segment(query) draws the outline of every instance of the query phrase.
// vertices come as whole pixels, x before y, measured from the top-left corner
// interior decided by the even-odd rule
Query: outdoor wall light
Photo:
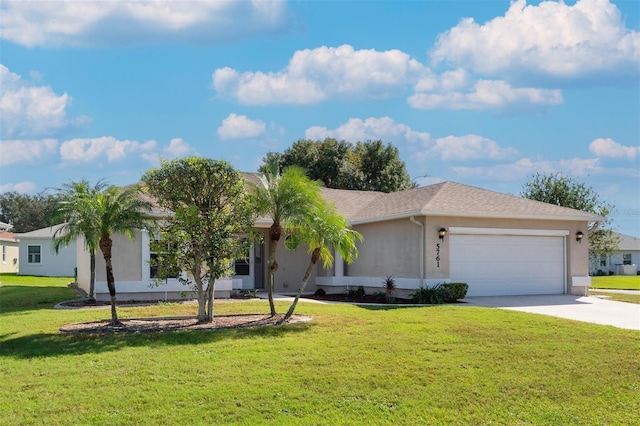
[[[440,228],[438,232],[439,237],[442,241],[446,235],[447,231],[445,228]]]
[[[576,241],[580,243],[581,243],[582,240],[584,236],[584,233],[582,231],[578,231],[576,234]]]

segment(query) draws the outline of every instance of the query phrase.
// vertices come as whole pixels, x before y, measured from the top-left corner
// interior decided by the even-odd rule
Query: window
[[[600,266],[602,267],[606,267],[607,265],[607,259],[606,255],[600,255]]]
[[[623,255],[623,265],[631,265],[632,263],[632,257],[631,253],[626,253],[624,254]]]
[[[27,263],[34,264],[40,264],[41,262],[41,246],[37,245],[28,245],[27,250],[28,248],[28,256]]]
[[[6,246],[3,245],[2,248],[2,262],[5,263],[6,263]]]
[[[162,255],[169,252],[169,247],[156,239],[156,240],[151,243],[150,250],[150,278],[155,279],[178,278],[180,273],[178,266],[165,264],[162,262],[167,260],[162,258]]]
[[[240,259],[236,259],[234,262],[234,271],[236,276],[250,276],[250,266],[248,261],[250,253],[249,247],[246,239],[241,240],[245,246],[244,253],[244,257]]]

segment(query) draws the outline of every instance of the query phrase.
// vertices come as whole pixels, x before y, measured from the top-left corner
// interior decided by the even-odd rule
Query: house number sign
[[[436,258],[437,266],[439,269],[440,265],[440,245],[438,242],[436,245]]]

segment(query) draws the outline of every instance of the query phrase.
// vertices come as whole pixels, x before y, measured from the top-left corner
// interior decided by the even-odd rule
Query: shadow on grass
[[[78,298],[78,294],[72,289],[67,287],[53,286],[42,286],[20,285],[13,284],[0,286],[0,314],[43,309],[51,309],[56,304],[63,301]]]
[[[246,328],[160,332],[138,333],[82,334],[36,334],[12,338],[7,338],[11,335],[0,335],[0,358],[10,357],[24,359],[70,355],[80,355],[90,353],[103,353],[118,350],[129,347],[162,347],[216,343],[228,340],[264,338],[280,338],[289,334],[307,332],[314,326],[309,323],[296,323],[290,324]]]

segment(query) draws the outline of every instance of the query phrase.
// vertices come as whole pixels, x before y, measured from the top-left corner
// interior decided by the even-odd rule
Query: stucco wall
[[[391,275],[397,278],[419,278],[420,272],[420,247],[422,228],[407,219],[357,225],[352,228],[363,235],[363,241],[358,243],[359,256],[351,265],[345,265],[345,276],[380,277]]]
[[[119,234],[112,235],[113,244],[112,253],[112,263],[114,275],[116,281],[140,281],[142,278],[142,267],[148,267],[148,265],[143,266],[142,251],[142,232],[136,230],[134,240],[129,240],[126,236]],[[96,281],[102,281],[106,282],[106,269],[103,254],[99,249],[96,256]]]
[[[287,249],[284,244],[284,238],[282,238],[278,244],[276,255],[276,260],[278,264],[278,269],[275,274],[274,281],[274,292],[285,293],[293,293],[297,292],[304,276],[310,260],[310,255],[306,245],[300,247],[294,251]],[[315,287],[315,278],[316,270],[314,269],[308,285],[306,291],[314,291]],[[265,241],[265,265],[268,257],[268,244],[271,242]]]
[[[19,262],[18,264],[19,254],[18,242],[0,241],[0,255],[2,255],[4,249],[4,260],[0,259],[0,272],[5,273],[14,273],[18,272]]]
[[[73,276],[76,265],[76,242],[74,241],[65,247],[61,247],[57,255],[52,247],[52,240],[49,238],[26,238],[22,237],[19,243],[19,275],[26,275],[53,276]],[[28,245],[37,245],[41,246],[41,264],[30,264],[27,262],[28,258]]]

